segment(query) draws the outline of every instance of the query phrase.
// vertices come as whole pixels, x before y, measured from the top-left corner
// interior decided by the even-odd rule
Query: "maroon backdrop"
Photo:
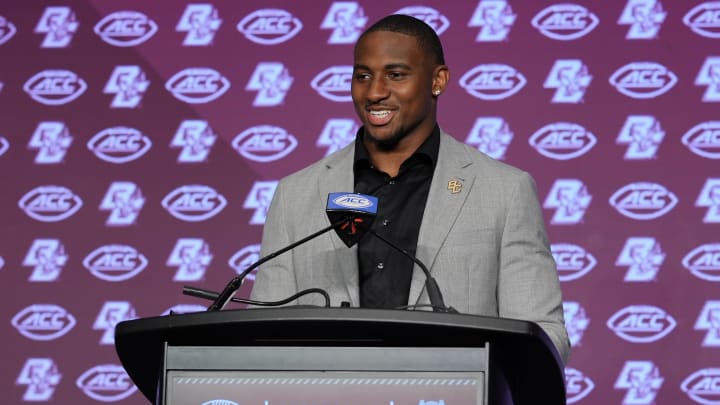
[[[531,173],[536,180],[563,287],[566,321],[574,347],[567,371],[568,402],[588,404],[720,404],[720,2],[653,0],[551,2],[545,0],[387,1],[214,1],[205,3],[101,0],[67,0],[54,2],[6,1],[0,4],[0,256],[2,359],[0,390],[8,404],[45,401],[57,404],[146,403],[119,366],[113,346],[113,325],[124,319],[201,310],[206,303],[180,294],[184,284],[217,290],[257,257],[264,215],[278,179],[351,142],[358,123],[349,100],[352,45],[363,28],[384,15],[400,11],[425,19],[441,36],[452,75],[450,86],[440,98],[440,123],[454,137]],[[238,294],[246,297],[252,285],[249,281]]]

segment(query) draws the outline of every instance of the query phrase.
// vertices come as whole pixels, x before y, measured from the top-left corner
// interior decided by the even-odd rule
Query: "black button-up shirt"
[[[436,125],[430,136],[413,155],[403,162],[396,177],[391,177],[386,173],[379,171],[372,166],[368,152],[362,141],[363,128],[359,129],[355,144],[354,170],[355,192],[373,195],[379,198],[377,216],[372,227],[378,233],[415,256],[420,227],[439,150],[440,132]],[[414,264],[412,260],[369,233],[363,237],[358,244],[359,280],[360,306],[372,308],[395,308],[407,305]]]

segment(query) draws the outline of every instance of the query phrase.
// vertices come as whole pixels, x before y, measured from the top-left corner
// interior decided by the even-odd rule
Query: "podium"
[[[472,404],[487,405],[566,404],[562,363],[550,339],[537,324],[524,321],[469,315],[430,312],[349,308],[284,307],[217,311],[144,318],[118,323],[115,330],[116,351],[123,366],[137,387],[151,403],[161,405],[229,405],[336,404],[445,405]]]

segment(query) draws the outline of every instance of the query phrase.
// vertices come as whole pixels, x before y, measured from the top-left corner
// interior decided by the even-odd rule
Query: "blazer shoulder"
[[[281,179],[281,183],[296,183],[307,184],[305,182],[311,179],[316,180],[321,176],[326,175],[328,171],[334,168],[345,166],[352,168],[352,161],[354,154],[354,142],[349,145],[325,157],[310,164],[299,170],[288,175]]]
[[[507,179],[517,179],[525,177],[531,177],[529,173],[517,167],[495,159],[476,149],[458,140],[448,133],[443,132],[441,140],[441,156],[445,156],[451,159],[458,159],[461,165],[466,166],[480,175],[488,177],[501,177]]]

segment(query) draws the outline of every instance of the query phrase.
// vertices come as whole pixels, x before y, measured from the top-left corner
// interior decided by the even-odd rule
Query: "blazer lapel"
[[[319,203],[324,214],[326,207],[328,194],[335,192],[353,192],[354,184],[353,164],[354,148],[354,142],[351,146],[337,152],[334,158],[327,162],[325,167],[326,173],[318,179]],[[359,306],[359,268],[357,259],[357,245],[350,248],[350,256],[356,260],[350,260],[344,261],[342,266],[336,270],[341,273],[345,281],[345,285],[347,290],[347,294],[350,298],[352,306]],[[330,236],[334,250],[339,251],[346,251],[348,248],[336,234],[333,230]],[[326,217],[325,222],[330,225],[329,221]]]
[[[443,132],[441,136],[440,148],[438,158],[422,220],[416,253],[416,257],[427,266],[431,273],[435,272],[434,262],[443,243],[453,226],[471,188],[475,178],[471,170],[465,170],[473,163],[462,145]],[[412,278],[408,304],[413,305],[417,303],[424,289],[426,277],[419,267],[415,266]]]

